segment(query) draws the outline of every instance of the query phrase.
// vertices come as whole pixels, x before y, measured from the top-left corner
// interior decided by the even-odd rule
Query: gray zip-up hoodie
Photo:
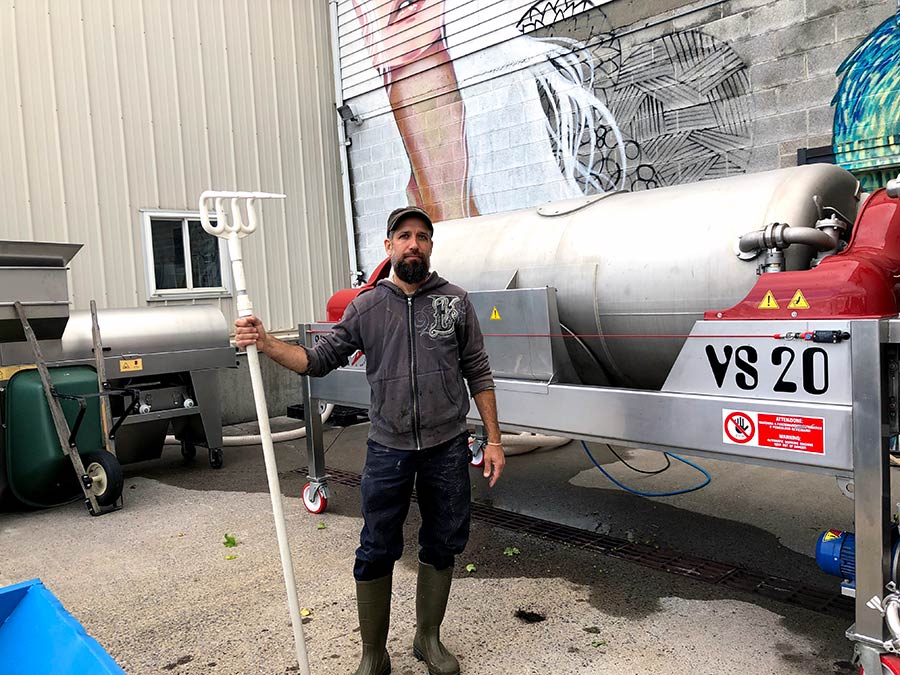
[[[465,291],[433,273],[410,297],[390,281],[382,280],[370,291],[361,294],[350,303],[341,321],[311,349],[307,349],[310,364],[306,374],[319,377],[347,364],[348,359],[358,348],[366,355],[366,375],[371,388],[369,437],[377,443],[396,449],[417,450],[438,445],[464,432],[470,404],[463,377],[472,395],[495,387],[477,318]]]

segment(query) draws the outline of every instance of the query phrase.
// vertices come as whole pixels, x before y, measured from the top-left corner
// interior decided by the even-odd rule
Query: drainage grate
[[[566,545],[588,550],[631,562],[652,569],[758,595],[791,605],[842,618],[852,618],[854,614],[854,600],[836,592],[828,592],[807,586],[802,583],[766,574],[755,570],[687,555],[669,548],[659,548],[499,509],[476,503],[472,503],[472,518],[477,521],[519,533],[524,533]],[[359,487],[361,478],[359,474],[329,467],[326,472],[332,482],[351,487]]]

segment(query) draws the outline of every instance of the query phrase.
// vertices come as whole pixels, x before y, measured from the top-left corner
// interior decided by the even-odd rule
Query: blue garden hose
[[[668,453],[662,453],[666,456],[677,460],[697,470],[705,476],[704,482],[692,487],[675,491],[655,493],[644,492],[630,488],[620,482],[607,472],[597,461],[592,454],[584,441],[580,441],[586,453],[592,462],[609,480],[622,489],[628,492],[639,496],[650,497],[660,497],[680,495],[700,490],[711,482],[711,476],[706,470],[686,459],[674,454]]]

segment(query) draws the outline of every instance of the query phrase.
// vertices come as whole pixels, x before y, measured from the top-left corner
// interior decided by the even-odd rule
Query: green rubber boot
[[[392,576],[386,576],[375,580],[356,583],[357,593],[357,602],[360,632],[363,648],[361,662],[356,671],[356,675],[389,675],[391,668],[390,659],[386,647],[390,616]]]
[[[425,661],[430,675],[459,675],[460,669],[458,661],[444,646],[440,641],[439,630],[445,614],[452,578],[453,567],[438,571],[435,567],[419,562],[416,599],[417,627],[413,644],[414,655],[420,660]]]

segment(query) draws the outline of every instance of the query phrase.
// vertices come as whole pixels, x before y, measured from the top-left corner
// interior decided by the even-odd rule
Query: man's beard
[[[411,258],[404,260],[399,260],[393,263],[393,269],[397,277],[404,282],[410,284],[417,284],[426,279],[429,273],[429,261],[423,257],[421,258]]]

